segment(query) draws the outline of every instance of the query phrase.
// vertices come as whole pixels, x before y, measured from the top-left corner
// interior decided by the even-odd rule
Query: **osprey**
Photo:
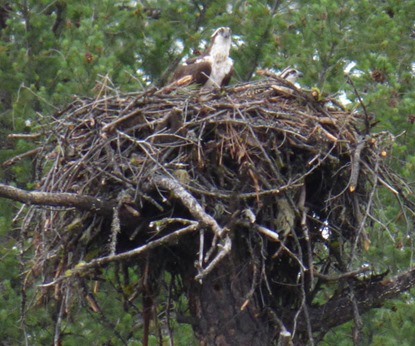
[[[172,78],[172,82],[177,81],[185,77],[191,77],[188,83],[193,83],[201,85],[206,89],[225,86],[229,83],[233,70],[233,61],[229,56],[231,45],[231,29],[227,27],[220,27],[212,35],[207,49],[198,57],[187,59],[185,63],[177,68]]]
[[[279,77],[280,77],[292,83],[293,84],[298,80],[296,79],[303,77],[303,73],[302,72],[288,66],[280,73],[279,72]]]
[[[277,76],[285,80],[294,85],[295,85],[297,79],[302,77],[303,76],[302,72],[301,72],[289,66],[282,71]],[[272,89],[278,93],[280,94],[287,95],[293,95],[293,88],[291,87],[286,86],[282,85],[272,85]]]

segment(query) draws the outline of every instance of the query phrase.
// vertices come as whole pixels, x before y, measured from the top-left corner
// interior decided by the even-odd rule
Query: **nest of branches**
[[[268,288],[277,292],[283,305],[287,284],[298,281],[299,273],[307,273],[311,288],[313,276],[350,270],[349,261],[360,248],[369,246],[370,240],[365,230],[367,216],[373,206],[370,196],[376,185],[382,184],[393,190],[390,176],[382,162],[394,138],[388,133],[369,134],[369,119],[364,115],[346,111],[334,101],[323,97],[316,91],[301,90],[276,76],[269,75],[261,80],[212,91],[202,91],[175,86],[122,95],[104,88],[96,99],[76,99],[64,110],[54,115],[54,120],[40,156],[38,191],[55,193],[62,206],[68,197],[67,208],[46,208],[31,207],[23,223],[32,236],[36,256],[31,264],[32,273],[42,277],[45,291],[50,287],[61,288],[72,278],[84,279],[90,275],[99,275],[99,268],[116,261],[131,262],[145,255],[155,259],[149,270],[179,272],[182,261],[191,267],[197,280],[202,281],[223,260],[240,237],[261,247],[262,272],[274,277]]]

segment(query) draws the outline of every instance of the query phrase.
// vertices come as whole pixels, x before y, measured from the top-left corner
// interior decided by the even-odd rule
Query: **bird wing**
[[[233,74],[234,69],[233,68],[233,63],[232,65],[229,72],[225,75],[221,83],[221,86],[226,86],[228,85]]]
[[[192,83],[203,85],[208,79],[211,73],[212,68],[210,60],[204,59],[196,59],[191,63],[183,64],[177,68],[172,77],[172,81],[175,81],[186,76],[192,76]]]

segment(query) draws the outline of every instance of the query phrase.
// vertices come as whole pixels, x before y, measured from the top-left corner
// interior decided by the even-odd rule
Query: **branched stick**
[[[179,199],[182,203],[189,211],[195,218],[203,224],[211,228],[214,233],[219,237],[222,237],[224,230],[219,225],[214,218],[205,212],[203,208],[199,203],[190,193],[186,191],[183,187],[177,180],[170,178],[162,176],[155,176],[152,180],[154,185],[155,185],[159,188],[165,189],[174,194],[175,198]]]
[[[125,260],[142,254],[161,245],[165,245],[175,241],[182,236],[188,233],[196,231],[199,227],[199,223],[190,221],[191,223],[190,225],[184,228],[178,230],[165,236],[132,250],[128,251],[115,255],[110,255],[95,259],[87,263],[80,263],[73,269],[66,273],[66,275],[62,276],[51,282],[46,284],[39,285],[39,287],[48,287],[54,285],[59,282],[63,280],[88,271],[89,270],[94,268],[101,267],[109,263],[114,262]]]
[[[232,242],[229,236],[226,236],[225,240],[223,245],[219,244],[217,246],[221,248],[219,252],[216,257],[212,260],[206,268],[200,271],[198,275],[194,278],[201,283],[202,283],[204,277],[210,273],[217,265],[231,250],[232,246]]]

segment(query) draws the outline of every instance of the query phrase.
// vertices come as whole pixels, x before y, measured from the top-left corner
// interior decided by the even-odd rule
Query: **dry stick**
[[[273,172],[280,182],[284,182],[284,180],[274,163],[269,156],[262,144],[261,144],[252,127],[247,120],[238,107],[236,110],[241,117],[245,121],[247,122],[249,131],[258,145],[264,157],[264,158],[268,163]],[[233,101],[229,98],[231,102]]]
[[[251,300],[255,292],[255,291],[259,284],[260,279],[260,275],[258,269],[257,263],[258,261],[258,257],[254,255],[254,250],[250,241],[247,241],[246,244],[248,248],[250,259],[251,257],[252,271],[252,281],[250,290],[244,295],[245,300],[243,304],[241,305],[240,310],[241,311],[245,310],[245,309]],[[263,266],[261,266],[262,270]],[[267,280],[266,278],[263,279]]]
[[[46,206],[65,207],[78,208],[76,209],[87,211],[92,211],[105,214],[112,214],[113,203],[109,201],[104,201],[98,198],[90,196],[79,195],[74,193],[58,193],[50,192],[28,191],[3,184],[0,184],[0,196],[27,204]]]
[[[280,249],[285,251],[298,262],[299,266],[301,267],[303,271],[306,271],[307,269],[303,264],[301,260],[280,240],[278,233],[271,230],[262,226],[255,224],[255,230],[263,234],[269,238],[281,244],[281,248]],[[280,252],[280,250],[278,250],[273,256],[273,258],[277,257]],[[248,223],[240,221],[242,225],[246,226],[246,224]]]
[[[307,257],[310,276],[311,285],[313,285],[314,278],[314,274],[313,255],[311,241],[309,233],[309,230],[306,221],[308,209],[305,205],[306,197],[306,187],[304,184],[301,189],[301,192],[298,204],[298,209],[300,210],[301,214],[301,227],[303,231],[307,245]]]
[[[188,233],[196,231],[200,225],[198,222],[190,221],[189,219],[190,225],[151,242],[129,251],[124,252],[113,256],[110,255],[95,259],[87,263],[79,263],[75,268],[71,270],[69,275],[67,274],[58,278],[50,283],[39,285],[39,287],[48,287],[54,285],[59,282],[63,280],[74,276],[75,275],[85,272],[92,268],[101,267],[104,265],[112,262],[125,260],[140,255],[161,245],[164,245],[175,241],[182,236]]]
[[[17,134],[10,134],[6,137],[9,139],[36,139],[44,135],[42,134],[44,133],[40,133],[24,134],[21,133]]]
[[[166,315],[167,333],[169,340],[169,346],[174,346],[173,329],[172,329],[170,313],[172,309],[173,303],[172,304],[173,297],[172,299],[173,291],[172,293],[173,288],[173,284],[174,276],[172,276],[169,283],[168,290],[167,302],[165,312]]]
[[[204,228],[201,228],[199,236],[199,248],[198,261],[197,265],[199,271],[203,266],[203,259],[204,241]]]
[[[368,212],[366,212],[360,223],[356,236],[356,238],[353,244],[350,255],[349,264],[350,265],[352,264],[355,253],[361,233],[364,231],[364,228],[368,215],[373,203],[375,193],[377,189],[377,185],[379,177],[378,173],[379,167],[379,158],[375,161],[375,166],[373,171],[374,177],[373,186],[371,191],[369,195],[369,197],[366,208]]]
[[[369,267],[362,267],[362,268],[352,271],[333,276],[322,274],[318,272],[315,272],[314,275],[319,278],[325,281],[338,281],[345,278],[356,277],[357,275],[373,270]]]
[[[309,345],[314,346],[314,342],[310,317],[306,300],[305,279],[305,271],[306,271],[303,264],[301,267],[301,283],[300,288],[301,286],[301,305],[294,318],[293,337],[296,333],[298,315],[299,316],[302,310],[303,311],[306,323],[307,333],[309,337]],[[303,263],[303,252],[301,247],[300,242],[295,232],[291,232],[298,249],[298,258],[300,263]]]
[[[142,110],[138,108],[130,113],[122,117],[118,118],[112,122],[108,124],[107,124],[102,128],[102,132],[106,132],[114,130],[114,128],[133,117],[142,114]]]
[[[60,297],[60,305],[58,314],[57,319],[55,325],[55,330],[54,337],[53,346],[57,346],[61,345],[62,340],[61,339],[61,328],[64,311],[64,298],[62,297]]]
[[[349,186],[349,190],[350,192],[354,192],[357,186],[360,168],[360,161],[361,153],[366,144],[366,140],[362,139],[358,144],[356,148],[352,157],[351,174],[350,173]]]
[[[351,79],[349,75],[347,75],[347,79],[354,91],[354,92],[358,99],[360,104],[361,104],[364,111],[365,117],[365,134],[368,135],[369,135],[370,131],[370,127],[369,116],[365,105],[363,101],[360,96],[360,95],[355,86],[352,79]]]
[[[217,255],[210,263],[205,269],[201,270],[197,276],[194,278],[197,280],[201,283],[202,283],[203,278],[211,272],[214,268],[231,250],[232,246],[232,242],[229,236],[225,236],[225,240],[223,245],[219,244],[218,243],[218,247],[222,247],[220,251]]]
[[[247,199],[256,198],[261,196],[276,195],[280,194],[284,191],[296,188],[301,186],[304,184],[292,184],[288,183],[288,184],[282,186],[278,188],[273,189],[263,190],[259,192],[246,193],[242,193],[238,194],[238,199]],[[204,190],[190,186],[187,186],[188,190],[207,196],[214,197],[222,199],[230,199],[235,198],[235,193],[225,193],[219,191],[215,192]]]
[[[270,307],[266,307],[265,310],[268,315],[269,315],[270,319],[274,324],[275,325],[279,327],[280,331],[279,333],[278,346],[286,346],[293,345],[292,341],[292,337],[291,333],[287,330],[284,324],[274,311]]]
[[[42,151],[42,148],[35,148],[24,153],[17,155],[10,159],[3,162],[1,166],[3,167],[7,167],[12,165],[21,160],[27,157],[33,156]]]
[[[169,178],[164,176],[156,176],[151,179],[154,185],[159,188],[165,189],[174,194],[175,197],[180,200],[183,204],[195,218],[203,224],[211,228],[215,235],[220,238],[223,235],[224,231],[219,225],[214,218],[205,212],[203,208],[195,198],[188,192],[184,188],[176,179]]]
[[[372,183],[376,185],[378,181],[379,182],[394,194],[394,195],[403,197],[402,196],[402,194],[390,185],[376,173],[372,170],[372,169],[366,162],[362,161],[363,164],[368,171],[372,172],[375,177],[376,177],[376,181],[375,181]]]
[[[355,328],[353,328],[353,340],[355,345],[359,345],[360,343],[360,335],[362,330],[363,324],[361,316],[359,312],[359,309],[357,301],[352,284],[349,283],[350,296],[350,300],[352,304],[353,308],[353,315],[355,324]]]
[[[120,202],[117,206],[113,208],[113,213],[111,227],[110,249],[110,255],[113,256],[116,254],[116,247],[117,243],[118,235],[121,231],[120,221],[119,216],[119,208],[121,207],[121,203]]]

